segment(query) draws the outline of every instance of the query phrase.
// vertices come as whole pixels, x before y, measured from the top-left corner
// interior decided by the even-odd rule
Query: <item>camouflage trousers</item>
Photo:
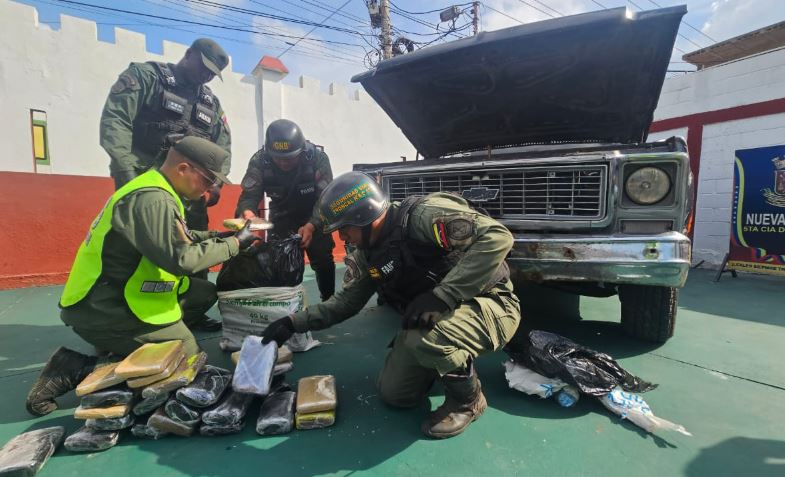
[[[189,289],[180,296],[179,300],[183,315],[183,319],[168,325],[154,325],[143,322],[133,315],[124,300],[117,300],[117,292],[105,293],[102,287],[110,286],[98,283],[86,298],[77,304],[61,310],[61,318],[64,323],[72,328],[74,332],[87,342],[94,346],[99,353],[108,352],[121,356],[126,356],[143,344],[175,340],[182,340],[188,356],[199,352],[199,347],[189,327],[204,319],[204,315],[217,300],[215,285],[207,281],[191,277]]]
[[[432,330],[411,329],[398,331],[377,381],[377,385],[382,401],[396,407],[414,407],[420,403],[437,377],[465,366],[470,358],[475,358],[482,354],[501,349],[515,334],[521,318],[518,298],[512,293],[512,284],[508,280],[488,293],[465,302],[457,309],[439,319]]]

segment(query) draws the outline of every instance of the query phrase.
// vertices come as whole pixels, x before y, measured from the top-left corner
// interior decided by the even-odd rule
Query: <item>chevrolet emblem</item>
[[[483,186],[477,187],[471,187],[470,189],[466,189],[462,191],[461,196],[467,200],[471,202],[487,202],[496,199],[499,193],[499,189],[491,189],[487,187]]]

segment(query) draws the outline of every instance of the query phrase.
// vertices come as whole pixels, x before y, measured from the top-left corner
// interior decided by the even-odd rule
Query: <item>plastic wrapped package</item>
[[[325,375],[321,376],[313,376],[300,379],[298,383],[296,410],[298,414],[308,414],[325,411],[330,411],[335,409],[337,405],[335,382],[334,376],[330,375]]]
[[[273,369],[273,376],[276,376],[285,374],[291,371],[294,367],[292,362],[288,362],[286,363],[276,364]]]
[[[274,341],[263,345],[259,336],[247,336],[244,340],[234,375],[232,386],[238,392],[263,396],[269,394],[278,348]]]
[[[579,388],[582,394],[602,396],[614,389],[617,385],[630,392],[644,392],[656,388],[656,384],[649,383],[627,372],[609,355],[587,348],[557,334],[539,330],[533,330],[520,342],[508,344],[505,349],[512,359],[537,373],[550,378],[558,378]]]
[[[201,413],[198,411],[191,408],[187,405],[175,399],[171,399],[166,402],[164,409],[167,416],[174,421],[189,426],[193,426],[198,423],[201,417]]]
[[[293,352],[305,352],[322,344],[319,340],[314,339],[310,331],[302,333],[294,333],[290,339],[286,341],[286,346]]]
[[[130,378],[126,381],[128,386],[135,389],[144,387],[161,381],[171,376],[179,367],[181,363],[185,361],[185,354],[182,349],[166,367],[165,369],[158,373],[152,375],[135,378]]]
[[[240,433],[243,429],[246,423],[242,420],[237,423],[220,425],[213,425],[203,424],[199,430],[200,434],[204,436],[217,436],[235,434]]]
[[[278,352],[276,362],[276,368],[282,364],[291,363],[293,359],[293,353],[286,345],[282,345],[282,346],[278,348]],[[237,365],[240,355],[240,351],[236,351],[231,353],[231,359],[233,364]],[[279,373],[274,373],[275,374],[281,374]]]
[[[137,416],[142,416],[151,413],[164,404],[170,397],[171,393],[163,393],[139,401],[133,408],[133,413]]]
[[[132,436],[143,439],[157,440],[169,434],[153,427],[148,426],[145,424],[135,424],[131,429]]]
[[[23,477],[34,476],[45,464],[63,442],[63,438],[65,434],[65,428],[61,426],[56,426],[31,431],[15,436],[0,449],[0,476],[15,476]]]
[[[74,414],[74,419],[99,419],[118,418],[126,416],[131,410],[131,404],[129,403],[103,408],[93,408],[85,409],[80,406],[75,409]]]
[[[660,430],[674,431],[689,436],[693,435],[682,426],[658,417],[654,415],[651,409],[645,401],[638,395],[624,391],[621,387],[617,387],[603,397],[598,398],[605,407],[621,417],[622,419],[626,419],[650,433]]]
[[[172,361],[182,354],[183,350],[183,344],[181,340],[172,340],[170,341],[155,343],[146,343],[134,351],[121,361],[115,370],[116,374],[126,379],[159,374],[169,367]]]
[[[296,415],[296,428],[302,430],[315,429],[328,427],[334,424],[335,420],[335,411],[322,411],[324,412],[319,412],[304,414],[297,412]]]
[[[262,404],[256,426],[256,432],[261,435],[276,435],[288,433],[293,429],[294,423],[294,409],[296,393],[292,391],[284,391],[280,392],[276,392],[267,396]]]
[[[77,387],[75,391],[76,395],[81,397],[91,393],[117,385],[125,381],[125,379],[114,372],[120,363],[111,363],[104,366],[98,367],[85,378]]]
[[[91,430],[100,431],[109,431],[126,429],[133,425],[135,420],[133,414],[129,414],[121,418],[99,419],[87,419],[85,422],[85,426]]]
[[[74,433],[67,437],[64,445],[67,450],[73,452],[92,452],[105,450],[115,446],[119,439],[120,431],[96,431],[83,426]]]
[[[173,434],[180,436],[187,437],[192,436],[194,433],[198,424],[188,425],[170,419],[164,412],[163,408],[159,408],[148,420],[147,425],[161,432]]]
[[[106,407],[125,404],[132,403],[134,399],[134,393],[123,385],[85,395],[81,398],[80,405],[83,409]]]
[[[232,379],[232,375],[230,371],[210,365],[206,365],[203,370],[199,373],[191,384],[177,390],[176,395],[177,399],[185,404],[199,408],[207,407],[216,403],[229,385]]]
[[[165,394],[167,395],[172,392],[191,383],[207,362],[207,354],[204,352],[200,352],[182,361],[175,372],[169,377],[145,387],[142,391],[142,398],[150,398],[159,395]]]
[[[202,423],[214,426],[227,426],[241,422],[245,416],[254,398],[254,395],[237,392],[233,389],[230,389],[221,403],[213,409],[202,413]]]
[[[558,378],[548,378],[537,373],[522,365],[511,360],[508,360],[502,364],[505,368],[505,376],[508,382],[510,388],[523,392],[530,395],[536,395],[542,398],[548,398],[568,385]]]

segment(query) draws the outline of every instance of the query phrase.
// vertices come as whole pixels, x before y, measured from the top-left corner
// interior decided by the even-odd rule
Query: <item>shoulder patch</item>
[[[473,214],[465,213],[456,213],[435,218],[432,225],[433,233],[437,244],[442,248],[449,250],[466,247],[471,244],[476,234],[476,229]]]
[[[359,268],[354,257],[350,254],[351,255],[347,255],[344,261],[346,268],[343,279],[343,283],[346,284],[359,277],[360,273]]]
[[[129,90],[133,91],[138,90],[141,88],[138,81],[130,73],[126,71],[119,76],[117,80],[111,88],[111,94],[117,94]]]

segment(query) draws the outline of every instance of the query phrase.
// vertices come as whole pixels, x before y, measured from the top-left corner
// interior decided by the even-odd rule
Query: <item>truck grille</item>
[[[517,219],[530,219],[601,218],[604,214],[607,167],[603,165],[575,165],[571,166],[535,166],[515,169],[462,171],[454,173],[419,172],[415,175],[387,176],[384,180],[384,186],[393,201],[400,201],[411,195],[425,195],[432,192],[447,191],[460,194],[474,187],[492,196],[494,190],[498,190],[496,197],[487,201],[474,203],[485,208],[491,216],[498,218]]]

